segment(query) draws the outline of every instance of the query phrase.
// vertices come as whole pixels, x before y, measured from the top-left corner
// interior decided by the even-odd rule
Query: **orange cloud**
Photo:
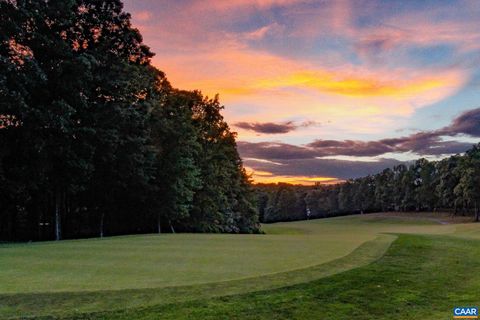
[[[343,180],[331,177],[318,177],[296,176],[284,176],[274,175],[273,173],[265,171],[256,171],[251,168],[246,167],[247,172],[252,178],[254,183],[280,183],[278,182],[286,183],[304,185],[314,185],[318,183],[323,184],[334,184],[343,182]]]
[[[409,105],[420,105],[424,103],[430,103],[453,92],[463,85],[467,79],[466,73],[463,69],[441,71],[425,70],[421,72],[404,69],[391,70],[385,69],[372,70],[344,65],[333,70],[326,69],[318,66],[274,55],[266,52],[254,51],[232,41],[223,48],[213,51],[199,51],[194,57],[190,54],[171,56],[158,55],[153,62],[165,63],[165,70],[175,84],[181,87],[191,89],[200,88],[210,95],[220,93],[223,99],[229,103],[237,101],[250,95],[275,94],[275,97],[289,94],[281,89],[287,88],[303,90],[313,90],[326,95],[337,95],[349,97],[411,99],[418,97],[419,101],[408,101]],[[306,93],[296,92],[297,97]]]
[[[275,89],[288,87],[307,88],[317,90],[321,92],[348,96],[363,97],[389,96],[394,97],[414,96],[424,92],[436,89],[454,86],[457,86],[463,81],[458,74],[445,74],[419,77],[415,79],[407,80],[398,79],[386,80],[370,78],[366,78],[344,75],[326,71],[302,71],[283,77],[259,80],[252,87],[228,89],[224,90],[228,94],[244,94],[261,90],[270,89]]]
[[[241,86],[233,87],[234,82],[218,83],[222,99],[227,102],[226,117],[235,121],[251,122],[260,119],[276,122],[280,122],[292,119],[313,120],[323,123],[321,127],[304,128],[300,131],[287,133],[289,138],[315,136],[364,133],[369,134],[380,133],[397,126],[405,126],[409,116],[418,109],[435,103],[457,92],[469,78],[463,70],[451,70],[440,72],[428,72],[417,74],[404,70],[371,72],[359,70],[355,72],[340,69],[336,73],[329,71],[302,71],[275,77],[241,82]],[[251,106],[246,114],[236,114],[231,104]],[[255,139],[255,134],[239,129],[240,137],[251,141]]]
[[[230,123],[267,121],[312,120],[325,124],[316,128],[306,128],[288,134],[288,138],[307,141],[319,136],[344,135],[340,138],[358,134],[378,134],[401,127],[416,110],[436,103],[456,93],[468,80],[470,71],[468,66],[456,64],[428,69],[413,67],[406,61],[394,61],[388,64],[369,57],[368,47],[372,46],[383,52],[389,52],[395,48],[409,44],[428,45],[440,42],[457,44],[462,48],[480,44],[479,33],[470,21],[447,21],[432,18],[443,13],[433,11],[404,15],[392,15],[373,27],[355,27],[355,17],[375,8],[360,8],[355,1],[332,1],[320,6],[304,6],[305,1],[235,0],[231,1],[195,1],[187,7],[179,2],[171,3],[171,12],[155,12],[156,21],[145,21],[133,16],[147,43],[157,54],[153,62],[165,72],[175,86],[187,89],[199,89],[211,96],[219,92],[222,103],[226,104],[225,117]],[[322,50],[314,57],[301,58],[270,48],[263,41],[272,37],[304,38],[307,47],[319,42],[318,36],[333,35],[349,44],[336,54]],[[272,19],[246,29],[244,22],[250,11],[267,12],[271,6],[288,7],[283,19]],[[363,62],[353,64],[340,53],[357,53]],[[260,138],[254,133],[239,129],[240,139],[256,140]],[[234,24],[242,24],[242,31],[234,31]],[[291,53],[301,52],[304,47],[292,48]],[[252,41],[263,45],[251,47]],[[387,58],[397,59],[391,55]]]
[[[300,185],[305,185],[326,184],[338,184],[344,181],[336,178],[317,177],[293,176],[282,176],[276,175],[278,176],[264,177],[258,177],[254,175],[253,180],[254,183],[286,183]]]

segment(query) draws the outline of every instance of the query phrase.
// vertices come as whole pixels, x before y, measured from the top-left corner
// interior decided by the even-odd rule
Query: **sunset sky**
[[[198,89],[210,96],[219,93],[221,101],[225,106],[224,115],[233,130],[238,132],[238,150],[256,182],[273,182],[282,181],[295,183],[330,182],[374,173],[403,161],[419,158],[437,159],[453,153],[463,152],[480,139],[480,1],[414,1],[385,1],[231,0],[125,0],[125,9],[132,14],[134,25],[141,31],[145,42],[156,53],[153,64],[165,72],[174,86],[183,89]]]

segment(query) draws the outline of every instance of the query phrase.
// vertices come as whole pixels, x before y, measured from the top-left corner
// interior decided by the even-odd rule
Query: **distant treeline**
[[[120,0],[69,0],[59,1],[37,0],[0,0],[0,241],[59,239],[148,232],[172,232],[176,231],[250,233],[259,231],[258,217],[251,188],[236,149],[235,137],[220,113],[222,108],[217,98],[208,99],[200,93],[177,90],[170,85],[163,73],[152,66],[150,60],[153,55],[147,46],[143,45],[140,33],[131,26],[130,15],[124,12]]]
[[[479,220],[480,192],[480,144],[475,146],[464,155],[457,155],[438,161],[429,161],[422,159],[416,161],[410,165],[399,165],[393,168],[389,168],[376,175],[371,175],[361,178],[349,180],[341,184],[331,185],[299,186],[284,184],[256,185],[257,203],[261,222],[268,222],[298,220],[310,218],[318,218],[360,213],[394,211],[427,211],[446,210],[455,214],[472,215],[477,222]]]

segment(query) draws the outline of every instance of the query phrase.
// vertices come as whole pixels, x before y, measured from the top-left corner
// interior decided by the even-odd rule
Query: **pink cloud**
[[[152,18],[152,13],[148,11],[138,11],[133,13],[133,17],[135,20],[143,22],[148,21]]]

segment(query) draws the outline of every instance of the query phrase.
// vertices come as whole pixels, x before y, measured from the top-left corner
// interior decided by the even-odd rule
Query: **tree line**
[[[409,164],[403,164],[384,170],[380,173],[356,179],[350,179],[343,183],[334,185],[299,186],[284,184],[256,185],[257,203],[261,222],[268,222],[298,220],[310,218],[320,218],[359,213],[395,211],[449,211],[453,214],[472,215],[475,221],[479,221],[480,201],[480,144],[474,146],[463,155],[455,155],[439,161],[429,161],[425,159],[420,159]]]
[[[1,0],[0,5],[0,241],[60,239],[135,233],[188,231],[203,232],[255,233],[259,231],[258,216],[251,187],[236,148],[235,136],[221,115],[222,107],[217,97],[209,99],[197,91],[184,91],[173,88],[163,73],[151,65],[153,53],[143,44],[141,34],[131,24],[131,16],[123,10],[123,4],[118,0]]]

